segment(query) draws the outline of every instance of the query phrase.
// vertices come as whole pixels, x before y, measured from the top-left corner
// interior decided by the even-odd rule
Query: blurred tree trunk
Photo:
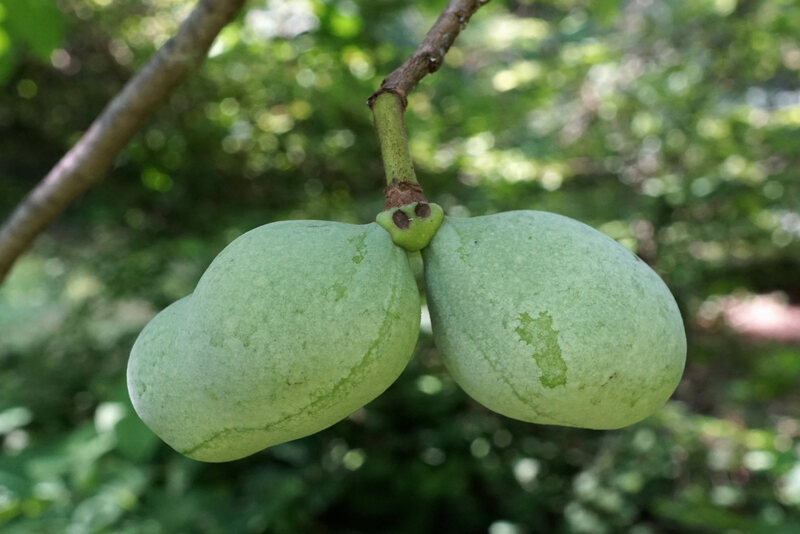
[[[179,28],[175,36],[161,48],[108,105],[76,144],[20,203],[0,228],[0,283],[5,278],[17,258],[24,252],[39,233],[88,187],[101,179],[116,157],[149,116],[164,102],[172,90],[203,62],[212,43],[220,31],[241,9],[246,0],[201,0]]]

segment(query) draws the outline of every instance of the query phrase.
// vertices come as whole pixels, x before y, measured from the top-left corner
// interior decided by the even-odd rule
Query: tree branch
[[[379,90],[374,93],[368,101],[371,107],[378,95],[389,92],[398,95],[405,107],[407,103],[407,95],[426,75],[437,71],[443,63],[445,55],[452,45],[460,32],[466,25],[473,14],[482,6],[486,4],[491,0],[451,0],[429,31],[423,41],[408,59],[384,79]]]
[[[445,8],[412,55],[382,81],[381,87],[370,96],[368,104],[372,111],[384,163],[386,182],[384,211],[414,202],[428,202],[421,187],[416,178],[410,155],[403,117],[407,102],[407,94],[428,74],[437,71],[443,63],[446,54],[473,14],[491,0],[450,0]]]
[[[111,101],[82,137],[35,188],[15,209],[0,229],[0,283],[7,274],[18,256],[22,254],[38,234],[54,219],[63,212],[76,197],[105,174],[115,158],[152,112],[164,102],[172,89],[184,79],[202,63],[212,43],[219,32],[241,9],[246,0],[201,0],[174,35],[126,85],[122,91]]]

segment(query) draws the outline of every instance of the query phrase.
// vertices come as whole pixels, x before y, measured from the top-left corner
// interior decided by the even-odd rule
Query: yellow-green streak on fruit
[[[166,308],[142,331],[133,348],[128,369],[128,387],[133,404],[143,421],[170,446],[195,459],[218,462],[240,458],[276,444],[305,436],[334,424],[382,393],[403,370],[415,347],[419,324],[419,297],[405,252],[394,245],[386,232],[375,223],[361,226],[321,221],[288,221],[263,226],[241,236],[220,253],[201,278],[193,294]]]
[[[487,407],[509,417],[533,422],[600,429],[617,428],[639,421],[658,409],[675,390],[685,364],[686,343],[682,320],[674,300],[664,283],[645,263],[609,237],[577,221],[554,214],[524,210],[474,218],[447,218],[423,253],[428,300],[436,343],[451,374],[467,393]]]
[[[534,348],[533,357],[541,371],[539,381],[545,387],[549,388],[566,385],[566,367],[557,338],[558,332],[552,328],[552,319],[547,312],[541,312],[538,318],[534,319],[527,313],[523,313],[518,316],[519,326],[514,330],[522,341]]]

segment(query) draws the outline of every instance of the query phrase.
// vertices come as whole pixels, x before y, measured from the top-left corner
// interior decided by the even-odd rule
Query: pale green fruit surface
[[[673,297],[658,275],[637,257],[609,237],[577,221],[548,212],[518,211],[473,218],[447,218],[427,249],[423,250],[427,291],[435,341],[452,376],[470,396],[487,407],[506,416],[532,422],[599,429],[613,429],[634,423],[653,413],[669,398],[680,380],[685,361],[686,343],[682,320]]]
[[[276,444],[305,436],[334,424],[379,395],[399,376],[413,352],[419,330],[419,295],[405,252],[393,244],[387,232],[374,223],[362,226],[322,221],[288,221],[266,225],[242,235],[222,251],[204,273],[193,294],[166,308],[147,325],[133,347],[128,368],[128,386],[133,405],[144,422],[175,450],[196,459],[215,462],[240,458]]]

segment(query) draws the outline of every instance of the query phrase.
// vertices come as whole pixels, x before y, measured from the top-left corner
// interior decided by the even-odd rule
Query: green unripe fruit
[[[645,263],[609,237],[577,221],[552,213],[520,211],[473,218],[447,218],[423,254],[428,298],[435,341],[451,374],[466,392],[483,405],[506,416],[530,422],[609,430],[634,423],[653,413],[669,398],[680,380],[685,361],[686,341],[681,317],[675,301],[662,280]]]
[[[419,329],[419,294],[405,252],[394,245],[386,232],[375,223],[361,226],[323,221],[292,221],[268,224],[242,235],[222,251],[204,273],[193,294],[171,305],[151,321],[134,344],[128,367],[128,389],[137,413],[154,432],[179,452],[198,460],[220,462],[243,457],[273,445],[308,435],[332,425],[379,395],[399,376],[413,352]]]

